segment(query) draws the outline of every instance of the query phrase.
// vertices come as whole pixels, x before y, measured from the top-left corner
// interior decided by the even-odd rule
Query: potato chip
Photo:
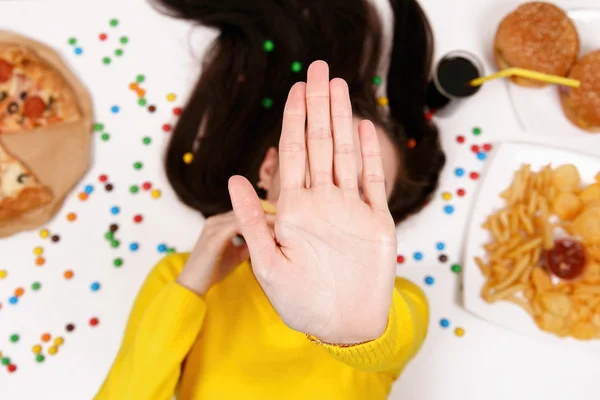
[[[582,340],[586,340],[593,339],[596,335],[596,330],[593,325],[589,322],[578,321],[573,324],[570,329],[570,333],[574,338]]]
[[[565,220],[570,220],[576,216],[580,211],[582,206],[582,202],[579,197],[572,193],[565,192],[561,192],[554,198],[553,203],[553,211],[560,219]]]
[[[580,200],[585,204],[594,204],[600,200],[600,183],[598,183],[587,186],[579,195]]]
[[[574,165],[570,164],[565,164],[567,165],[562,165],[556,168],[552,171],[552,183],[556,188],[562,192],[573,192],[579,188],[581,181],[579,173],[577,169]]]
[[[550,292],[546,292],[539,295],[542,306],[546,311],[561,317],[567,317],[571,311],[571,301],[568,295],[562,293]]]
[[[571,228],[574,233],[583,237],[585,241],[591,244],[600,244],[600,207],[592,207],[585,210],[573,221]]]

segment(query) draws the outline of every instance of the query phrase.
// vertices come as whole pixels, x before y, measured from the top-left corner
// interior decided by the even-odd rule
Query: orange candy
[[[45,333],[41,335],[41,340],[44,342],[49,342],[51,338],[51,335],[49,333]]]
[[[74,274],[72,270],[69,270],[65,271],[63,275],[64,275],[64,278],[68,280],[72,278],[73,278]]]
[[[415,139],[412,138],[408,140],[408,148],[411,149],[412,149],[416,147],[416,143]]]
[[[78,196],[81,201],[84,201],[88,199],[88,194],[84,192],[80,192]]]
[[[35,261],[36,265],[38,266],[42,266],[44,265],[46,260],[44,259],[46,258],[41,257],[37,257]]]
[[[15,296],[18,297],[22,296],[24,293],[24,289],[22,288],[17,288],[15,291]]]
[[[67,220],[72,222],[76,220],[77,216],[75,213],[69,213],[67,216]]]
[[[141,98],[143,98],[145,96],[146,92],[145,90],[141,89],[137,89],[136,92],[137,96]]]
[[[139,87],[137,83],[136,82],[132,82],[131,84],[130,82],[129,89],[136,91],[140,88]]]

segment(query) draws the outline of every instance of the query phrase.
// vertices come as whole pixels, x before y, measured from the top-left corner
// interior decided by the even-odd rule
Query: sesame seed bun
[[[495,37],[494,50],[495,60],[499,69],[515,67],[528,69],[555,75],[566,76],[575,62],[579,51],[579,37],[574,24],[563,10],[552,4],[541,2],[531,2],[519,6],[516,10],[505,17],[500,24]],[[544,87],[546,83],[513,76],[512,80],[519,85],[530,87]]]
[[[600,49],[582,57],[575,65],[569,75],[569,77],[580,81],[582,85],[578,88],[560,88],[561,101],[565,114],[570,121],[577,126],[592,133],[600,133]]]

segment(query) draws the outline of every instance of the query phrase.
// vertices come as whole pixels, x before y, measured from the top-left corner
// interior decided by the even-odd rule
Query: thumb
[[[268,227],[265,215],[260,201],[254,189],[248,180],[241,176],[234,176],[229,179],[228,186],[234,213],[238,223],[241,232],[248,246],[249,251],[253,261],[253,267],[263,267],[267,265],[267,260],[271,260],[278,250],[273,237]]]

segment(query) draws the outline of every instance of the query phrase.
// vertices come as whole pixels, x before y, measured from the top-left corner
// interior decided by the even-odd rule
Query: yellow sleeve
[[[428,323],[428,304],[423,292],[414,284],[406,280],[397,278],[395,284],[395,288],[386,330],[380,338],[362,344],[346,347],[325,344],[321,345],[335,358],[355,368],[366,371],[383,372],[389,374],[395,379],[404,367],[414,356],[421,346],[426,336]]]
[[[181,364],[192,346],[202,326],[206,310],[206,303],[201,297],[178,284],[175,281],[187,259],[187,255],[174,254],[166,257],[160,261],[147,278],[136,299],[130,315],[121,347],[112,367],[95,400],[170,400],[175,393],[180,374]]]

